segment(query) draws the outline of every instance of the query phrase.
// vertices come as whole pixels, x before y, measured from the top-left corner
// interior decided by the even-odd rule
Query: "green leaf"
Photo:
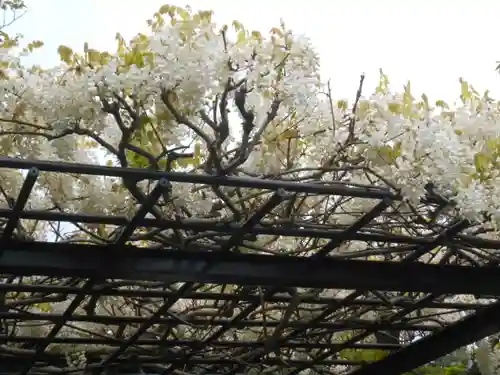
[[[195,166],[199,166],[201,164],[202,160],[201,144],[200,143],[196,143],[194,149],[194,158],[193,156]]]
[[[42,302],[44,303],[39,303],[35,305],[39,310],[46,313],[51,312],[53,311],[52,306],[47,302]]]
[[[246,43],[246,32],[244,30],[240,30],[237,34],[237,44],[241,45]]]
[[[41,41],[31,41],[33,42],[29,43],[26,49],[30,52],[33,52],[33,50],[39,48],[43,47],[44,43]]]
[[[407,84],[407,85],[404,86],[403,105],[403,115],[406,117],[410,117],[412,114],[413,107],[413,103],[414,99],[411,93],[411,85],[409,80]]]
[[[387,351],[375,349],[343,349],[339,354],[342,359],[354,361],[367,362],[371,362],[380,360],[388,356],[389,353]]]
[[[428,98],[426,94],[422,94],[422,96],[421,97],[424,104],[424,109],[428,110],[430,109],[429,102]]]
[[[146,131],[146,138],[150,141],[154,139],[155,138],[155,134],[153,130],[152,131],[151,129]]]
[[[466,366],[462,364],[460,364],[458,365],[450,366],[445,368],[444,375],[460,375],[464,373],[466,369]]]
[[[71,65],[73,62],[73,58],[74,54],[73,50],[69,47],[62,45],[60,45],[57,50],[61,60],[62,61],[69,65]]]
[[[99,224],[98,228],[98,232],[99,236],[104,237],[102,238],[106,238],[107,237],[106,232],[106,228],[105,224]]]
[[[258,41],[261,42],[263,40],[262,35],[259,31],[253,31],[252,30],[251,35],[253,39]]]
[[[436,106],[444,109],[448,109],[449,107],[447,103],[442,100],[437,100],[435,103]]]
[[[402,105],[398,103],[389,103],[388,106],[389,111],[393,113],[394,114],[401,114],[402,112]]]
[[[401,144],[399,143],[394,146],[395,147],[385,146],[381,147],[377,149],[377,152],[381,159],[386,163],[390,165],[394,164],[396,160],[401,154]]]
[[[345,100],[341,100],[337,101],[337,108],[343,110],[347,110],[348,106],[348,102]]]
[[[381,68],[379,71],[379,83],[376,89],[376,92],[384,94],[388,92],[389,88],[389,79],[387,75],[383,73],[383,71]]]
[[[90,64],[97,64],[101,63],[101,53],[98,51],[94,49],[88,49],[87,52],[87,59]]]
[[[135,168],[147,168],[149,167],[149,163],[148,159],[130,150],[127,150],[126,153],[128,162],[129,162],[130,167]]]
[[[464,79],[460,78],[459,81],[461,85],[461,93],[460,97],[461,99],[464,103],[471,98],[471,93],[469,87],[469,85]]]
[[[482,153],[477,153],[474,158],[475,166],[477,171],[480,172],[484,171],[486,168],[489,161],[489,158],[485,155]]]
[[[164,14],[168,14],[170,12],[171,6],[167,4],[163,5],[162,5],[158,11],[158,13],[163,15]]]
[[[214,11],[210,11],[204,10],[206,11],[199,11],[198,14],[201,20],[203,20],[209,22],[212,20],[213,12]]]
[[[477,153],[474,158],[474,163],[477,174],[478,175],[474,178],[478,178],[480,181],[482,180],[486,177],[485,174],[488,170],[490,166],[491,160],[489,156],[482,153]]]
[[[145,127],[147,125],[152,123],[152,119],[148,116],[144,115],[142,117],[141,115],[139,122],[140,120],[140,127],[141,129]]]
[[[177,8],[177,11],[182,20],[187,21],[191,19],[191,16],[189,12],[185,9],[181,8]]]
[[[232,23],[232,25],[236,32],[237,31],[244,30],[244,27],[243,26],[239,21],[235,20]]]

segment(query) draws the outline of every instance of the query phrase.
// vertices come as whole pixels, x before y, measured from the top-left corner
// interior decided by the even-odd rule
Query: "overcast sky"
[[[223,23],[238,19],[249,28],[266,31],[278,23],[281,17],[292,30],[309,35],[321,54],[323,75],[331,78],[335,96],[339,98],[353,98],[361,72],[367,72],[367,86],[372,90],[377,80],[380,67],[390,76],[394,88],[401,87],[409,78],[415,91],[424,91],[432,98],[455,99],[459,94],[458,78],[463,77],[482,91],[487,88],[500,99],[500,78],[494,71],[496,61],[500,59],[500,46],[496,39],[500,32],[500,1],[492,0],[368,0],[318,0],[296,1],[261,0],[244,1],[232,0],[192,0],[188,3],[195,9],[214,9],[216,21]],[[60,43],[81,50],[86,40],[92,48],[113,50],[115,43],[114,36],[118,30],[128,39],[138,32],[146,30],[146,21],[166,0],[26,0],[30,12],[10,29],[21,32],[29,39],[42,39],[46,44],[44,50],[36,54],[31,61],[44,65],[57,63],[56,49]],[[190,0],[172,1],[168,3],[183,6]]]

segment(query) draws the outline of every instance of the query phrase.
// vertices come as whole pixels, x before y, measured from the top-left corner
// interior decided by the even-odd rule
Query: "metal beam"
[[[413,237],[406,235],[394,235],[364,232],[355,233],[341,229],[334,229],[330,227],[316,228],[300,228],[300,225],[290,226],[275,225],[263,219],[262,223],[246,229],[246,235],[275,235],[297,237],[325,238],[338,241],[350,241],[348,240],[383,242],[397,244],[427,245],[432,244],[436,246],[435,239],[428,237]],[[244,224],[236,223],[217,222],[201,219],[163,219],[146,218],[139,220],[138,227],[189,230],[198,232],[207,231],[214,231],[219,233],[230,234],[241,230]],[[118,226],[125,226],[129,224],[129,219],[124,216],[112,216],[66,213],[53,211],[28,210],[18,213],[18,218],[23,219],[41,221],[50,221],[66,223],[73,223],[102,224]],[[0,208],[0,217],[10,218],[13,214],[11,209]],[[484,247],[481,243],[476,246],[482,248],[500,249],[500,245],[486,242]],[[469,246],[474,244],[468,241]]]
[[[82,245],[55,243],[19,243],[11,242],[5,245],[0,261],[0,273],[20,275],[42,275],[66,277],[89,277],[172,282],[191,282],[272,286],[295,286],[315,288],[337,288],[363,290],[380,290],[450,294],[477,294],[500,295],[500,267],[473,267],[442,265],[429,265],[417,263],[377,262],[326,258],[322,259],[312,259],[287,256],[277,256],[211,252],[193,252],[166,250],[156,250],[112,245],[104,246]]]
[[[349,373],[349,375],[375,375],[379,374],[390,375],[397,375],[405,373],[424,365],[449,353],[456,349],[475,342],[483,338],[500,331],[500,303],[496,303],[490,307],[485,308],[453,325],[446,328],[439,332],[421,339],[383,359]]]
[[[157,180],[164,178],[171,182],[190,183],[260,189],[275,191],[279,189],[283,189],[290,192],[332,195],[378,199],[388,198],[394,200],[402,200],[401,196],[395,193],[388,188],[368,185],[364,186],[350,186],[345,183],[318,184],[293,181],[271,180],[252,177],[218,176],[205,174],[176,172],[167,172],[157,171],[140,168],[128,168],[61,162],[34,160],[28,160],[6,157],[0,157],[0,168],[26,169],[35,168],[42,172],[52,172],[82,174],[126,178],[134,180]]]
[[[284,326],[299,330],[308,329],[317,329],[334,330],[351,329],[355,330],[364,329],[376,330],[383,329],[387,329],[388,324],[380,323],[373,320],[369,320],[352,318],[344,320],[309,322],[311,321],[304,320],[287,322]],[[147,322],[151,318],[147,316],[128,316],[90,315],[74,313],[65,320],[68,322],[87,322],[108,325],[117,325],[140,324]],[[214,318],[210,320],[210,327],[229,326],[240,329],[245,328],[259,328],[263,326],[275,328],[282,324],[280,320],[267,321],[260,319],[253,319],[247,318],[232,322],[231,318]],[[24,312],[4,312],[0,311],[0,319],[5,319],[22,321],[26,322],[33,321],[47,321],[55,324],[62,320],[62,314],[50,313],[33,313],[27,314]],[[187,324],[200,327],[206,327],[208,321],[204,318],[196,317],[183,316],[181,320],[175,316],[168,316],[157,319],[157,324],[167,325],[172,327],[181,324]],[[434,332],[439,331],[443,328],[437,325],[404,323],[397,322],[395,323],[390,323],[390,328],[407,331]],[[11,336],[8,338],[0,336],[1,340],[5,340],[9,341]]]

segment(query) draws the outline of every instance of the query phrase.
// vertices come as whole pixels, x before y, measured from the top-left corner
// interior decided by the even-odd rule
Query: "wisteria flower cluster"
[[[164,5],[150,22],[151,35],[139,35],[128,44],[117,34],[118,49],[115,53],[101,52],[85,46],[85,52],[80,55],[61,45],[59,51],[63,63],[53,69],[23,68],[10,49],[4,49],[0,57],[10,76],[1,82],[0,93],[2,98],[0,143],[3,155],[38,159],[61,160],[129,166],[146,166],[155,158],[156,168],[163,168],[170,148],[194,151],[195,156],[176,163],[177,168],[229,174],[238,173],[302,177],[304,168],[322,168],[361,162],[377,171],[412,201],[422,198],[429,183],[441,194],[453,200],[461,213],[472,220],[498,219],[500,206],[497,162],[499,130],[498,103],[486,95],[481,96],[463,80],[461,104],[451,109],[441,100],[432,106],[426,99],[414,100],[408,87],[401,93],[389,92],[387,76],[383,76],[376,93],[367,98],[358,97],[354,114],[345,101],[335,101],[327,92],[318,72],[319,58],[308,38],[294,35],[283,26],[273,29],[267,37],[256,31],[249,31],[235,21],[231,27],[218,28],[211,20],[211,12],[192,13],[188,10]],[[52,197],[62,204],[74,190],[92,189],[92,181],[77,183],[69,180],[45,182]],[[364,179],[351,170],[348,179]],[[193,197],[181,197],[188,203]],[[178,191],[180,196],[190,193]]]

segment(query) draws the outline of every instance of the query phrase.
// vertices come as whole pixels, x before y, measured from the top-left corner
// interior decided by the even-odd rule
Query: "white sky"
[[[295,31],[307,34],[314,42],[321,55],[323,75],[332,79],[334,94],[337,98],[353,98],[361,72],[367,72],[367,89],[372,89],[378,78],[378,69],[383,68],[390,78],[394,88],[399,88],[410,78],[415,93],[425,91],[431,99],[453,100],[459,96],[458,78],[463,77],[481,91],[487,88],[500,99],[500,79],[494,70],[496,61],[500,59],[500,46],[495,39],[500,33],[500,1],[492,0],[365,0],[313,0],[301,1],[255,0],[249,1],[227,0],[192,0],[188,3],[195,9],[213,9],[217,22],[226,23],[238,18],[248,28],[266,31],[279,23],[280,17]],[[115,45],[114,35],[119,30],[127,39],[146,28],[145,21],[164,3],[183,6],[189,1],[145,0],[26,0],[30,12],[10,30],[22,32],[28,39],[42,39],[46,44],[44,50],[36,53],[32,61],[44,65],[57,63],[56,47],[62,43],[80,51],[87,40],[91,48],[114,50]]]

